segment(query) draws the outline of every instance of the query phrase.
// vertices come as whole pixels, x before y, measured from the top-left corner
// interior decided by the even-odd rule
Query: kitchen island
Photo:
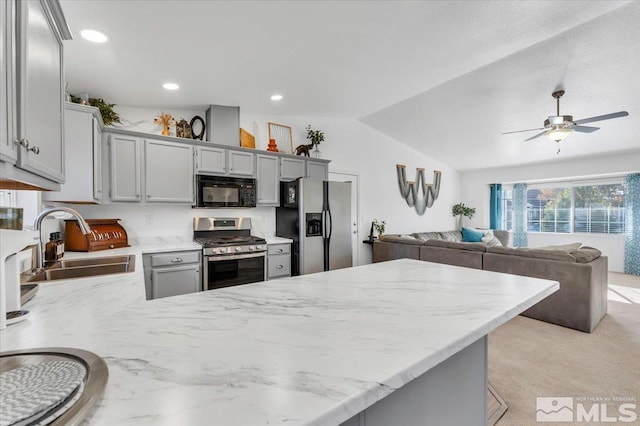
[[[91,256],[136,253],[136,271],[132,273],[41,284],[40,292],[25,308],[31,311],[29,318],[0,332],[2,351],[40,347],[75,347],[91,351],[106,359],[110,376],[104,396],[86,420],[92,425],[336,425],[431,424],[423,419],[418,423],[410,419],[423,416],[424,406],[437,424],[486,424],[486,334],[558,289],[557,282],[411,260],[400,260],[149,301],[145,300],[140,249],[130,248],[87,254]]]

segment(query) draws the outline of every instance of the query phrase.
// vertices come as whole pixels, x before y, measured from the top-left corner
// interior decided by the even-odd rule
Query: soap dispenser
[[[45,248],[45,262],[54,262],[62,258],[64,253],[64,244],[61,239],[60,232],[54,232],[50,234],[50,240],[46,243]]]

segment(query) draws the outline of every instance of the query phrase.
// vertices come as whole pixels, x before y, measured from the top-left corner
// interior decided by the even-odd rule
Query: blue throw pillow
[[[472,228],[468,228],[462,227],[462,241],[465,242],[481,242],[484,235],[484,233],[480,231],[476,230]]]

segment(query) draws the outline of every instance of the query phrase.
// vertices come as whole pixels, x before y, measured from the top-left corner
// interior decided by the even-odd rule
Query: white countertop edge
[[[555,292],[559,290],[559,282],[548,280],[554,284],[523,303],[482,325],[473,332],[454,342],[448,346],[402,371],[397,372],[376,386],[368,389],[340,403],[314,420],[310,425],[333,425],[342,423],[371,406],[385,397],[454,355],[515,317]]]
[[[264,237],[268,245],[273,244],[282,244],[293,243],[292,239],[274,236],[272,237]]]

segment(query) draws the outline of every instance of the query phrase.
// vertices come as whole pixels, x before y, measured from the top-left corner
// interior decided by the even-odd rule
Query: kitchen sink
[[[24,276],[23,282],[30,282],[47,281],[67,279],[87,277],[132,272],[135,270],[135,256],[131,255],[119,256],[101,257],[86,259],[60,260],[36,274]]]
[[[116,256],[100,257],[84,259],[76,259],[62,260],[55,262],[57,263],[51,266],[58,269],[65,268],[77,267],[92,266],[112,264],[117,264],[128,263],[132,262],[134,256],[130,255],[124,255],[120,256]]]

